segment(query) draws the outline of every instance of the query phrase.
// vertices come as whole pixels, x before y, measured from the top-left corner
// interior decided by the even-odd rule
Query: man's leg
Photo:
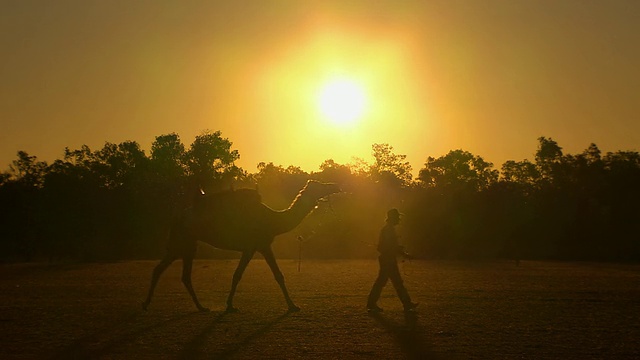
[[[376,311],[381,311],[382,309],[377,306],[377,302],[380,297],[382,290],[386,284],[389,278],[388,273],[382,261],[379,259],[380,267],[378,275],[375,281],[368,297],[367,306],[368,309]]]
[[[396,291],[406,311],[407,310],[411,310],[415,308],[418,304],[412,302],[407,290],[404,284],[396,261],[392,264],[389,264],[388,271],[389,276]]]

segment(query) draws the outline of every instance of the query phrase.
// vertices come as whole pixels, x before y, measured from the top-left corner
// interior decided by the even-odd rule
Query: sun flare
[[[318,107],[323,116],[329,120],[337,124],[350,124],[360,119],[366,110],[367,100],[364,89],[358,84],[352,80],[340,78],[332,80],[326,83],[320,90],[318,101]]]

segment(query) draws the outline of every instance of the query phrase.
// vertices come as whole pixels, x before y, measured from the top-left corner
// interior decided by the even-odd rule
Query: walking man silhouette
[[[393,208],[388,211],[385,226],[381,229],[377,249],[379,253],[379,263],[380,267],[378,276],[375,281],[368,297],[367,308],[369,312],[381,312],[384,310],[378,306],[377,302],[380,297],[382,290],[390,279],[403,305],[406,312],[414,311],[418,304],[412,302],[407,290],[404,285],[397,263],[397,256],[400,255],[408,259],[412,258],[409,254],[405,252],[404,247],[398,244],[398,237],[395,230],[395,226],[399,224],[401,214],[397,209]]]

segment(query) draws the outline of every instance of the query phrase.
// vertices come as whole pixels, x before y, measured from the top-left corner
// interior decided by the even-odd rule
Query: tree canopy
[[[635,151],[602,152],[594,143],[578,154],[567,154],[553,138],[539,137],[533,160],[507,160],[498,170],[480,156],[458,148],[438,157],[428,156],[415,179],[405,155],[396,153],[390,144],[372,144],[371,163],[361,158],[344,165],[327,158],[316,171],[308,173],[297,166],[261,162],[253,174],[235,165],[241,155],[220,131],[204,131],[187,147],[176,133],[156,136],[148,156],[137,142],[107,143],[96,151],[84,145],[77,149],[65,149],[63,158],[49,164],[21,150],[7,171],[0,173],[0,221],[3,233],[0,239],[0,261],[38,260],[91,260],[159,257],[162,253],[169,225],[201,190],[212,192],[235,187],[257,187],[265,204],[277,209],[286,209],[307,179],[338,183],[345,192],[334,195],[296,229],[275,244],[276,251],[294,258],[303,244],[309,257],[374,257],[378,227],[388,209],[397,206],[404,214],[402,240],[417,256],[439,258],[562,259],[640,261],[640,187],[640,154]]]

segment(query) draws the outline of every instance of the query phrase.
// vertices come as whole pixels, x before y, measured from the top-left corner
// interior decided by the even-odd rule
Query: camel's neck
[[[296,197],[288,209],[280,211],[280,220],[278,223],[276,230],[277,234],[282,234],[290,231],[299,225],[302,221],[316,206],[317,199],[309,198],[309,196],[302,193]]]

